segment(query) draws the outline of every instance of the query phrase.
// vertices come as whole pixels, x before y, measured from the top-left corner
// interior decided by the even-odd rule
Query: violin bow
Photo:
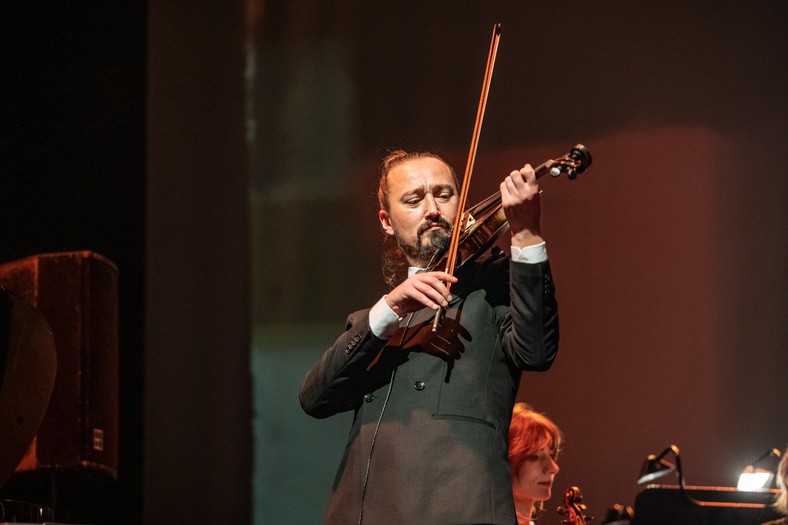
[[[496,23],[493,28],[491,41],[483,83],[468,157],[459,198],[457,213],[454,221],[452,235],[446,258],[446,273],[453,274],[457,256],[460,236],[465,227],[464,220],[464,213],[469,187],[478,147],[478,143],[487,102],[501,31],[501,23]],[[436,332],[445,309],[439,308],[435,315],[432,331]],[[451,283],[447,282],[446,286],[449,290]]]

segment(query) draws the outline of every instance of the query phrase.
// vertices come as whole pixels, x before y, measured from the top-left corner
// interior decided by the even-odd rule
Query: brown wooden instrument
[[[458,268],[464,264],[474,260],[488,249],[492,247],[501,236],[508,231],[509,227],[502,205],[500,192],[496,192],[465,211],[461,223],[465,226],[458,238],[457,255],[453,269]],[[578,174],[583,172],[590,166],[592,159],[590,152],[581,144],[577,144],[566,154],[558,158],[546,161],[535,169],[537,179],[546,174],[557,177],[564,173],[570,180],[574,180]],[[428,267],[430,271],[446,262],[444,254],[439,253],[434,257],[434,261]]]
[[[558,507],[557,512],[562,515],[566,515],[567,519],[563,520],[562,523],[568,525],[586,525],[590,518],[585,515],[586,505],[582,503],[583,497],[580,488],[576,486],[572,486],[565,491],[563,505]]]

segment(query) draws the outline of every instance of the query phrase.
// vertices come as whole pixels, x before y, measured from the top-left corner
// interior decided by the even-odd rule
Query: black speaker
[[[115,479],[117,475],[118,451],[118,270],[110,260],[89,250],[36,255],[0,265],[0,285],[22,298],[40,312],[51,328],[56,350],[56,376],[49,404],[30,448],[16,469],[16,473],[44,470],[83,472],[97,478]]]

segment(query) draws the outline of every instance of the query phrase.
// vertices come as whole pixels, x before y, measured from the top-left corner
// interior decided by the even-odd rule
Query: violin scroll
[[[561,515],[566,515],[568,518],[561,522],[566,525],[585,525],[594,518],[585,516],[586,505],[582,503],[583,497],[580,488],[576,486],[572,486],[565,491],[563,505],[558,507],[557,512]]]
[[[553,177],[557,177],[564,173],[570,180],[574,180],[578,174],[584,172],[591,165],[592,159],[590,152],[581,144],[577,144],[565,155],[556,159],[550,160],[541,165],[535,170],[537,179],[545,173],[549,173]]]

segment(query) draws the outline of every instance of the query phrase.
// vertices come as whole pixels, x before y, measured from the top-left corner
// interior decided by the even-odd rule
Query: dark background
[[[594,165],[576,181],[551,180],[544,182],[543,223],[561,305],[563,346],[551,372],[525,375],[520,396],[556,421],[568,436],[555,491],[578,484],[597,520],[613,502],[633,504],[640,461],[672,443],[679,445],[689,484],[730,486],[743,466],[771,447],[784,448],[788,439],[784,370],[788,254],[785,241],[788,90],[784,2],[554,2],[250,2],[245,3],[6,2],[1,5],[0,262],[38,253],[90,249],[112,259],[120,269],[121,463],[118,483],[100,497],[98,513],[104,523],[318,523],[347,430],[346,421],[311,421],[299,411],[295,397],[300,376],[339,331],[347,312],[370,304],[385,291],[378,270],[379,235],[374,206],[375,168],[388,147],[436,150],[463,171],[492,25],[501,21],[503,33],[476,164],[471,201],[494,192],[501,177],[524,162],[539,163],[582,141],[593,152]]]
[[[144,315],[146,164],[146,8],[143,2],[11,2],[0,4],[0,260],[5,262],[40,253],[91,250],[107,257],[119,266],[120,465],[118,483],[108,487],[101,485],[81,515],[111,523],[139,523],[141,519],[141,491],[143,471]],[[47,504],[52,493],[46,490],[27,498],[38,500]],[[73,497],[64,489],[59,495],[65,503]]]

